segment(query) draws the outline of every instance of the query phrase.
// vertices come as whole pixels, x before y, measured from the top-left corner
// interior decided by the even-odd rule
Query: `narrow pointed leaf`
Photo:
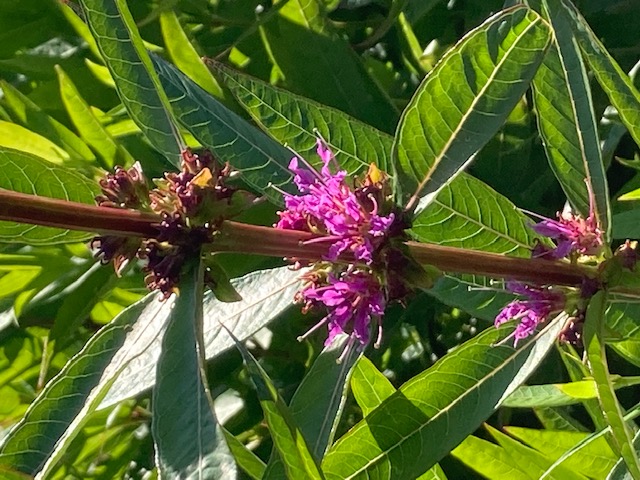
[[[412,479],[426,471],[479,426],[501,403],[541,362],[566,320],[566,315],[560,315],[549,323],[539,334],[522,342],[516,350],[506,345],[495,345],[514,328],[489,329],[446,356],[429,369],[410,380],[340,439],[327,454],[322,465],[325,476],[329,479],[371,478],[380,476],[397,479]]]
[[[216,419],[204,369],[204,354],[198,332],[202,332],[203,313],[202,294],[204,287],[202,266],[199,257],[187,263],[181,278],[180,291],[171,310],[163,337],[161,354],[158,360],[152,404],[152,432],[156,449],[156,464],[160,475],[167,478],[193,479],[212,478],[236,478],[237,470],[221,428]]]
[[[579,12],[570,1],[563,0],[562,4],[568,13],[572,21],[573,32],[589,65],[591,70],[608,96],[611,103],[616,109],[622,122],[638,145],[640,145],[640,93],[627,74],[623,71],[615,60],[610,54]]]
[[[0,188],[30,194],[84,203],[93,204],[95,196],[99,193],[99,187],[96,183],[71,169],[48,162],[34,155],[19,151],[0,147]],[[76,242],[86,240],[93,235],[89,233],[3,221],[0,225],[0,242],[13,242],[40,245]]]
[[[562,454],[586,438],[589,434],[582,432],[574,432],[543,430],[515,427],[504,427],[508,434],[524,442],[553,460],[557,460]],[[600,437],[577,452],[562,463],[566,467],[589,477],[604,478],[613,467],[618,457],[612,451],[604,437]]]
[[[222,89],[203,62],[181,26],[176,14],[173,10],[163,10],[160,15],[160,23],[165,44],[170,58],[177,67],[191,78],[206,91],[219,98],[223,98],[224,96]]]
[[[252,126],[205,91],[172,65],[155,55],[151,57],[178,121],[204,146],[210,149],[224,162],[228,162],[242,173],[242,177],[247,184],[263,193],[274,203],[282,203],[282,197],[271,185],[287,191],[291,189],[291,175],[287,167],[292,156],[291,152],[264,133]]]
[[[95,156],[84,142],[65,126],[50,116],[43,112],[41,108],[9,83],[4,81],[0,81],[0,86],[4,94],[3,99],[22,125],[34,132],[39,134],[52,141],[68,153],[72,159],[87,161],[95,161]]]
[[[223,428],[228,446],[238,466],[250,477],[254,480],[262,480],[264,476],[266,466],[263,461],[247,448],[234,436]]]
[[[66,151],[48,139],[18,124],[0,120],[0,148],[7,149],[13,149],[37,156],[51,163],[60,165],[70,161],[71,157]]]
[[[396,135],[394,150],[403,201],[408,200],[408,207],[422,209],[460,172],[472,157],[499,129],[526,90],[541,61],[550,40],[550,30],[539,15],[525,7],[515,7],[497,14],[465,36],[462,41],[449,51],[425,79],[403,113]]]
[[[234,341],[244,360],[251,378],[255,386],[275,447],[282,458],[286,472],[288,478],[320,479],[324,478],[313,456],[305,439],[293,418],[292,414],[279,394],[269,377],[249,351],[233,336]]]
[[[636,454],[633,442],[633,436],[623,417],[623,411],[616,397],[608,367],[604,343],[602,339],[605,321],[606,301],[606,293],[601,291],[592,297],[587,310],[584,328],[584,344],[587,355],[589,368],[596,384],[601,408],[613,434],[612,446],[616,454],[621,455],[634,478],[640,478],[640,460]]]
[[[106,169],[110,169],[117,165],[124,166],[133,164],[135,160],[132,156],[122,145],[118,144],[96,117],[91,108],[82,97],[68,75],[64,71],[61,67],[57,66],[56,71],[60,88],[61,99],[72,122],[81,136],[94,150],[102,161],[102,166]]]
[[[324,348],[303,379],[291,400],[289,407],[293,420],[306,440],[311,454],[315,460],[319,463],[332,442],[347,397],[348,383],[354,364],[362,355],[352,345],[343,359],[337,363],[348,341],[349,336],[340,336],[329,346]],[[285,468],[279,455],[272,454],[264,480],[282,478],[285,472]]]
[[[502,447],[486,440],[473,436],[469,436],[458,446],[451,453],[452,456],[486,478],[493,478],[497,479],[501,478],[513,480],[530,480],[531,477],[519,469],[516,463]]]
[[[35,475],[41,468],[47,458],[53,451],[56,443],[82,408],[88,395],[99,382],[103,373],[123,344],[131,327],[138,319],[148,305],[153,302],[151,294],[144,299],[128,308],[91,338],[80,352],[68,362],[59,374],[50,381],[32,404],[22,419],[4,439],[0,448],[0,465],[8,465],[30,475]]]
[[[292,304],[293,297],[299,285],[299,271],[295,272],[286,267],[271,270],[257,271],[233,280],[232,284],[242,297],[244,301],[231,303],[218,302],[208,291],[204,298],[204,337],[207,360],[234,346],[231,339],[222,329],[220,322],[224,323],[239,339],[244,340],[266,325]],[[131,363],[118,378],[99,408],[105,408],[125,399],[136,395],[153,386],[155,382],[155,366],[160,353],[160,338],[155,338],[140,354],[136,362]],[[152,327],[157,331],[162,331],[165,320],[159,321]]]
[[[179,165],[182,142],[169,109],[168,101],[150,61],[133,19],[127,8],[125,0],[80,0],[89,26],[107,66],[110,71],[121,99],[131,117],[153,146],[160,152],[175,166]]]
[[[606,476],[607,480],[634,480],[630,473],[623,459],[620,459],[616,464],[607,477]],[[640,431],[634,436],[634,447],[636,448],[636,452],[640,455]]]
[[[316,139],[318,134],[325,140],[336,156],[342,168],[352,175],[365,172],[370,164],[374,163],[382,170],[392,174],[390,158],[393,137],[336,109],[292,93],[231,69],[220,63],[209,61],[208,65],[221,77],[225,85],[258,124],[281,144],[286,144],[314,165],[321,163],[316,158]]]
[[[376,408],[387,398],[393,394],[396,390],[390,382],[373,364],[368,358],[362,357],[355,366],[351,381],[351,386],[355,400],[362,410],[363,416],[365,417]]]
[[[485,427],[493,437],[504,449],[511,458],[514,463],[531,478],[540,478],[547,468],[552,462],[548,457],[526,446],[488,425]],[[563,465],[558,465],[553,473],[547,477],[551,480],[586,480],[588,479]]]
[[[548,52],[533,82],[534,102],[537,114],[538,126],[550,164],[567,197],[574,208],[586,218],[590,212],[590,206],[587,181],[594,193],[595,199],[594,212],[602,229],[608,236],[610,231],[610,210],[608,189],[600,147],[597,126],[586,69],[578,46],[571,30],[571,26],[560,4],[560,0],[547,1],[549,19],[555,33],[555,40]]]

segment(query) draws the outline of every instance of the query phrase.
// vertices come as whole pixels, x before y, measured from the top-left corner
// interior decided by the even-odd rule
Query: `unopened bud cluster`
[[[160,291],[166,299],[176,290],[181,269],[187,256],[199,250],[202,244],[211,242],[222,221],[240,212],[247,204],[249,194],[230,187],[225,183],[231,172],[228,165],[220,166],[208,150],[198,155],[187,148],[182,154],[181,169],[179,173],[168,173],[161,179],[154,181],[156,187],[151,189],[138,163],[126,170],[117,166],[114,173],[101,180],[102,194],[95,198],[99,206],[152,212],[158,215],[157,236],[144,239],[108,235],[95,237],[91,243],[92,248],[97,249],[96,256],[105,264],[113,262],[116,272],[120,273],[128,261],[136,257],[147,260],[145,282],[150,289]]]

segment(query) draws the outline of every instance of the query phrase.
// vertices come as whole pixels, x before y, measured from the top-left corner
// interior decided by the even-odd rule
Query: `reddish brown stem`
[[[9,191],[0,189],[0,220],[4,220],[107,234],[128,236],[153,237],[158,233],[156,226],[160,218],[153,214],[123,209],[101,207]],[[595,269],[555,261],[511,257],[499,254],[413,242],[407,242],[408,251],[418,263],[431,265],[445,272],[474,274],[546,284],[565,285],[580,285],[585,277],[596,277]],[[207,250],[214,252],[228,252],[249,253],[280,257],[293,257],[317,261],[325,256],[330,243],[318,241],[319,237],[307,232],[292,231],[225,221],[214,241]]]
[[[156,215],[130,210],[95,206],[76,202],[32,195],[0,189],[0,220],[4,220],[46,226],[107,234],[146,237],[157,236],[158,230],[153,226],[161,221]]]

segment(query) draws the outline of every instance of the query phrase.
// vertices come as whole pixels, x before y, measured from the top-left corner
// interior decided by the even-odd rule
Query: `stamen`
[[[316,331],[321,327],[326,324],[329,320],[329,316],[325,316],[322,320],[320,320],[317,324],[310,328],[307,332],[302,335],[297,337],[297,340],[300,342],[304,341],[310,335]]]

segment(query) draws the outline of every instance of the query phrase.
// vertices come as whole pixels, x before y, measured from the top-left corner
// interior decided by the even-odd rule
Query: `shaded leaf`
[[[169,315],[156,370],[156,383],[153,391],[152,408],[152,431],[154,439],[158,474],[170,478],[191,479],[214,478],[234,478],[237,474],[236,467],[220,426],[216,419],[204,369],[204,353],[202,349],[202,338],[198,339],[198,331],[202,332],[202,318],[203,267],[198,257],[188,261],[182,274],[179,294],[175,300]]]
[[[549,19],[555,33],[555,42],[549,50],[533,82],[534,102],[537,114],[538,126],[550,164],[571,205],[586,218],[590,211],[588,188],[585,179],[590,184],[595,196],[594,212],[601,227],[608,237],[610,230],[610,210],[608,188],[600,147],[597,126],[586,69],[579,49],[559,0],[545,0]]]
[[[159,151],[175,166],[179,166],[182,141],[173,122],[168,103],[133,20],[124,0],[80,0],[89,27],[97,43],[103,58],[110,71],[121,99],[131,117],[153,146]]]
[[[291,175],[287,167],[292,156],[291,152],[262,132],[249,124],[197,85],[173,66],[159,57],[152,54],[152,60],[171,103],[177,119],[203,146],[210,149],[224,162],[228,162],[242,173],[242,178],[247,184],[266,195],[273,203],[282,203],[282,195],[271,186],[273,185],[284,190],[291,190]]]

